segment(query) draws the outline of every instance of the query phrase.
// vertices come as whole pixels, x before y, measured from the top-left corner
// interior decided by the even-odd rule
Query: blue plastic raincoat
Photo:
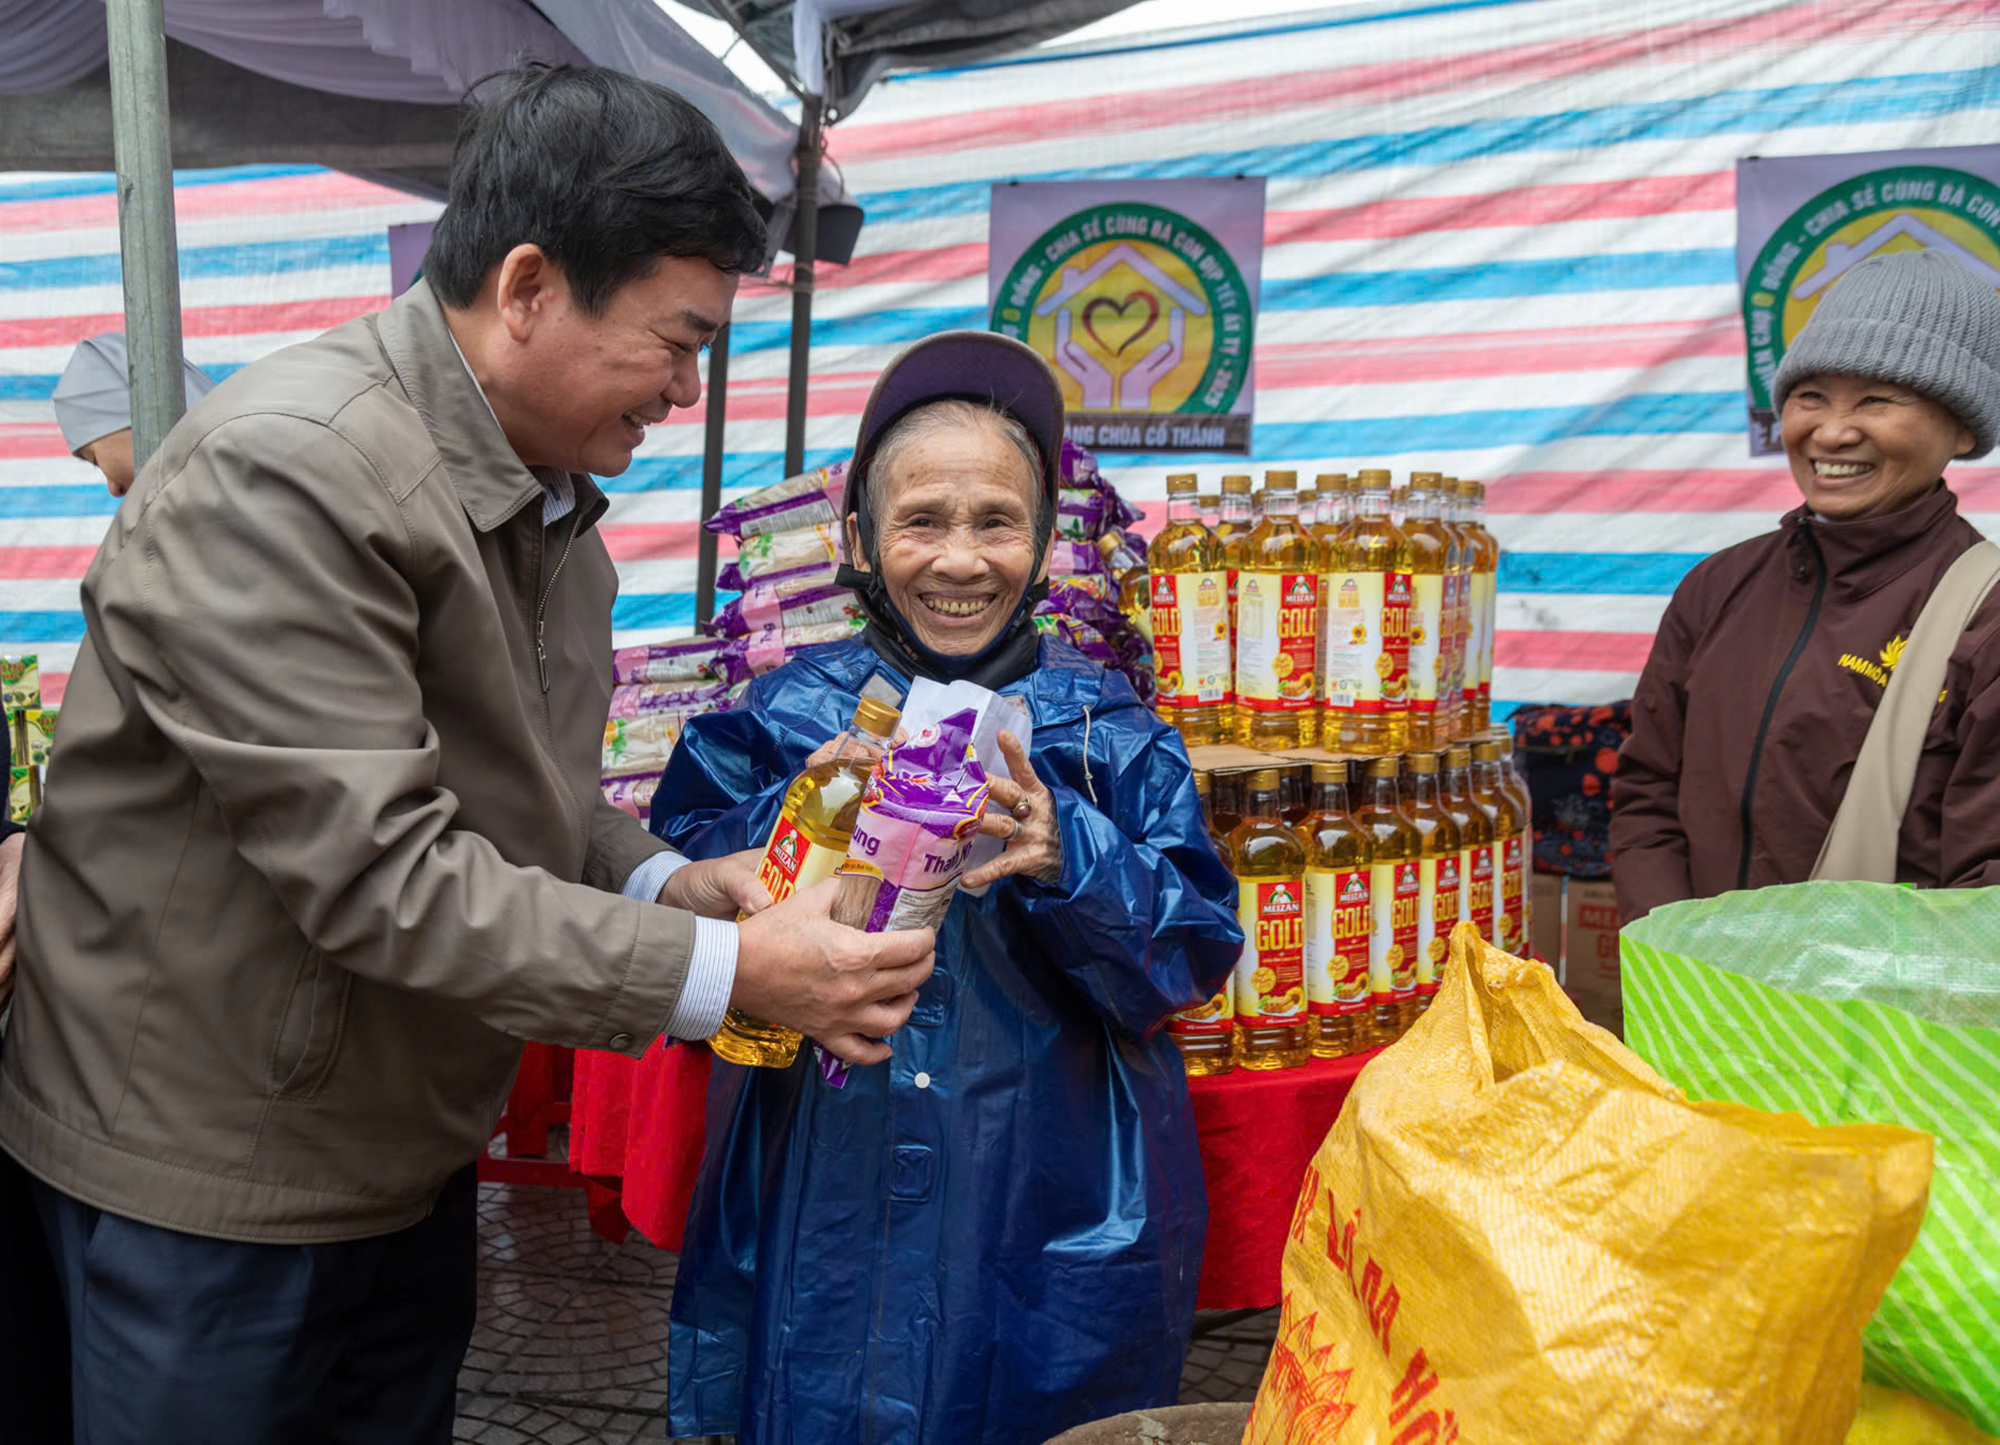
[[[1241,948],[1233,880],[1212,847],[1182,744],[1118,678],[1048,637],[1037,669],[1001,691],[1026,697],[1034,728],[1030,762],[1055,799],[1065,866],[1055,886],[1012,876],[953,902],[939,935],[936,968],[886,1064],[853,1069],[839,1091],[822,1083],[807,1047],[789,1071],[713,1065],[705,1158],[695,1190],[670,1318],[671,1436],[737,1432],[742,1445],[1037,1445],[1078,1422],[1175,1401],[1190,1332],[1206,1225],[1205,1193],[1183,1066],[1161,1023],[1172,1010],[1215,992]],[[879,672],[904,692],[909,684],[859,641],[818,650],[756,681],[740,710],[694,719],[680,741],[661,785],[654,831],[697,858],[762,844],[809,753],[848,726],[863,683]]]

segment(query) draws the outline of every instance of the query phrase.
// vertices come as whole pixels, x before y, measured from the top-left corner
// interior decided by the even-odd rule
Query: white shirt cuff
[[[711,1038],[722,1025],[732,991],[739,944],[737,923],[699,916],[695,920],[695,936],[685,980],[666,1030],[669,1035],[686,1040],[699,1040]]]
[[[674,851],[662,851],[640,863],[628,876],[621,890],[623,896],[642,902],[655,902],[660,889],[672,874],[692,861]]]

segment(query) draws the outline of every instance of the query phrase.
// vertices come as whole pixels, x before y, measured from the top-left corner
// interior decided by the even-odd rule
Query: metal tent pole
[[[726,324],[718,330],[710,349],[700,514],[703,523],[720,507],[721,496],[730,337],[730,327]],[[703,625],[714,616],[718,537],[703,526],[698,534],[696,621]]]
[[[811,319],[815,274],[819,166],[822,136],[823,100],[818,95],[805,95],[797,151],[794,233],[794,264],[784,474],[793,477],[804,470],[804,444],[811,343]]]
[[[162,0],[110,0],[106,9],[123,287],[132,403],[134,464],[142,468],[185,410],[172,162]]]

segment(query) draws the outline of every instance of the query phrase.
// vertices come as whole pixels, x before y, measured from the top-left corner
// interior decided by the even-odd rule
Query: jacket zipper
[[[546,607],[575,540],[579,519],[579,513],[574,509],[571,514],[571,526],[568,531],[563,549],[543,591],[536,610],[535,623],[535,642],[540,690],[546,696],[550,689],[545,642]]]
[[[1739,891],[1748,887],[1753,839],[1753,810],[1755,786],[1761,760],[1761,752],[1782,691],[1816,626],[1827,583],[1827,573],[1823,554],[1811,529],[1812,517],[1801,519],[1800,531],[1810,546],[1817,568],[1814,590],[1803,626],[1771,686],[1755,736],[1744,781],[1740,809],[1741,843],[1736,887]]]

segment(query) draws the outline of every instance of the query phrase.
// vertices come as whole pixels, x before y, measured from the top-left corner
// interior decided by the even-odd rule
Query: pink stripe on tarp
[[[176,220],[181,223],[262,214],[291,213],[417,203],[414,197],[343,173],[331,172],[176,187],[175,197]],[[109,191],[91,195],[0,202],[0,233],[117,226],[116,194]]]
[[[1496,665],[1518,668],[1557,669],[1638,673],[1642,670],[1653,645],[1653,633],[1626,633],[1501,629],[1496,632]]]
[[[1488,483],[1488,513],[1495,515],[1543,515],[1623,513],[1714,513],[1738,511],[1767,511],[1773,519],[1800,504],[1801,496],[1782,458],[1774,458],[1768,466],[1736,469],[1671,470],[1618,469],[1595,472],[1540,471],[1508,474]],[[1947,469],[1947,477],[1963,511],[2000,512],[2000,468],[1955,466]]]
[[[605,524],[597,529],[614,562],[626,562],[687,559],[697,555],[700,528],[696,522]]]
[[[65,672],[50,672],[45,670],[40,673],[40,685],[44,707],[61,707],[69,674]]]
[[[845,163],[1051,139],[1087,143],[1092,136],[1158,129],[1175,115],[1208,118],[1222,126],[1235,116],[1315,107],[1357,108],[1495,83],[1510,88],[1547,84],[1620,66],[1652,66],[1735,58],[1756,47],[1796,50],[1818,41],[1841,38],[1935,33],[1938,29],[1988,27],[1997,23],[1991,0],[1816,0],[1812,3],[1780,3],[1759,14],[1495,48],[1179,87],[1165,95],[1153,92],[1099,95],[879,124],[844,124],[829,132],[829,153]]]
[[[183,313],[183,334],[187,337],[217,337],[293,332],[320,333],[361,315],[387,308],[390,298],[385,294],[288,301],[284,302],[186,308]],[[122,311],[95,314],[28,317],[0,320],[0,347],[67,345],[104,332],[124,329]]]
[[[70,452],[63,440],[59,428],[52,422],[27,422],[23,423],[0,423],[0,459],[33,459],[71,456]]]
[[[82,579],[97,551],[95,547],[65,546],[0,546],[0,578],[11,580],[57,580]]]

